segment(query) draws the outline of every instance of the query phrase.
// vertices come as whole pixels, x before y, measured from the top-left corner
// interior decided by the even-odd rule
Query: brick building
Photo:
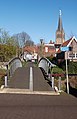
[[[60,47],[68,47],[69,49],[69,51],[67,52],[62,52],[60,48],[59,49],[57,52],[57,57],[59,60],[62,59],[66,59],[66,58],[70,60],[71,61],[77,61],[77,40],[73,35],[73,37],[63,43]]]

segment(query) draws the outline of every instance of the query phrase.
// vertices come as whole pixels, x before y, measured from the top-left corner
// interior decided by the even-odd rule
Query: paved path
[[[34,91],[51,91],[51,87],[50,86],[47,82],[47,79],[46,81],[41,70],[39,69],[41,68],[34,67],[33,70],[34,74],[34,78],[33,76],[34,80],[33,82],[34,86]]]
[[[24,95],[8,94],[0,94],[0,119],[77,119],[77,99],[69,95],[69,97],[67,94],[63,94],[60,96],[53,96],[37,95]]]
[[[8,83],[8,85],[10,88],[14,88],[27,89],[29,88],[29,67],[21,67],[19,68],[15,71],[15,72],[13,76]]]
[[[51,91],[51,87],[50,86],[44,78],[44,77],[41,71],[38,67],[34,67],[36,66],[32,63],[27,63],[26,67],[22,67],[21,69],[21,67],[16,70],[13,76],[10,80],[8,84],[8,87],[11,88],[26,89],[30,89],[30,91],[32,86],[32,91],[33,90],[34,91]],[[33,78],[32,76],[33,80],[32,78],[30,82],[30,68],[32,68],[32,72]],[[32,85],[31,87],[30,84]]]

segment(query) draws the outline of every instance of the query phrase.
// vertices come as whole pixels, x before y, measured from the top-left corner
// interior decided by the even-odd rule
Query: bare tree
[[[26,46],[33,46],[34,44],[35,43],[31,40],[26,40],[25,45]]]
[[[6,43],[8,40],[10,36],[9,35],[7,31],[1,28],[0,29],[0,43],[2,44],[6,44]]]
[[[30,36],[25,32],[21,32],[21,33],[16,34],[12,36],[13,38],[19,42],[19,46],[22,47],[25,45],[26,41],[31,40]]]
[[[68,39],[72,38],[73,36],[77,37],[77,34],[72,32],[71,30],[71,33],[68,35],[67,33],[66,35]]]

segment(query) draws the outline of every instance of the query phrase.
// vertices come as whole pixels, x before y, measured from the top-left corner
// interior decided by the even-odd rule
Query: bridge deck
[[[25,89],[29,89],[30,79],[30,67],[32,67],[33,73],[33,91],[51,91],[51,88],[47,82],[44,78],[44,77],[40,69],[39,68],[34,66],[34,64],[30,63],[29,63],[25,66],[27,67],[19,68],[18,68],[15,72],[13,76],[10,80],[8,84],[8,87],[12,88]]]
[[[28,82],[29,77],[28,73],[29,71],[29,67],[22,67],[24,68],[21,67],[17,69],[14,74],[11,78],[8,84],[9,87],[12,88],[16,88],[25,89],[23,88],[28,89],[29,87],[29,80]]]
[[[45,79],[43,75],[41,70],[39,69],[41,68],[34,67],[33,71],[34,73],[34,81],[33,82],[34,86],[34,90],[37,91],[50,91],[51,89],[51,88]]]

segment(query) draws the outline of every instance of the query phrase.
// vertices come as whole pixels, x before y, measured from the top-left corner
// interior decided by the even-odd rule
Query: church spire
[[[60,17],[62,15],[62,11],[60,10],[59,9]]]
[[[62,13],[60,9],[59,12],[59,16],[58,27],[56,33],[56,44],[62,44],[65,40],[65,34],[63,28],[62,22],[62,18],[60,17],[62,17]]]
[[[63,29],[61,16],[62,14],[61,10],[59,10],[59,18],[58,27],[58,31],[62,31]]]

